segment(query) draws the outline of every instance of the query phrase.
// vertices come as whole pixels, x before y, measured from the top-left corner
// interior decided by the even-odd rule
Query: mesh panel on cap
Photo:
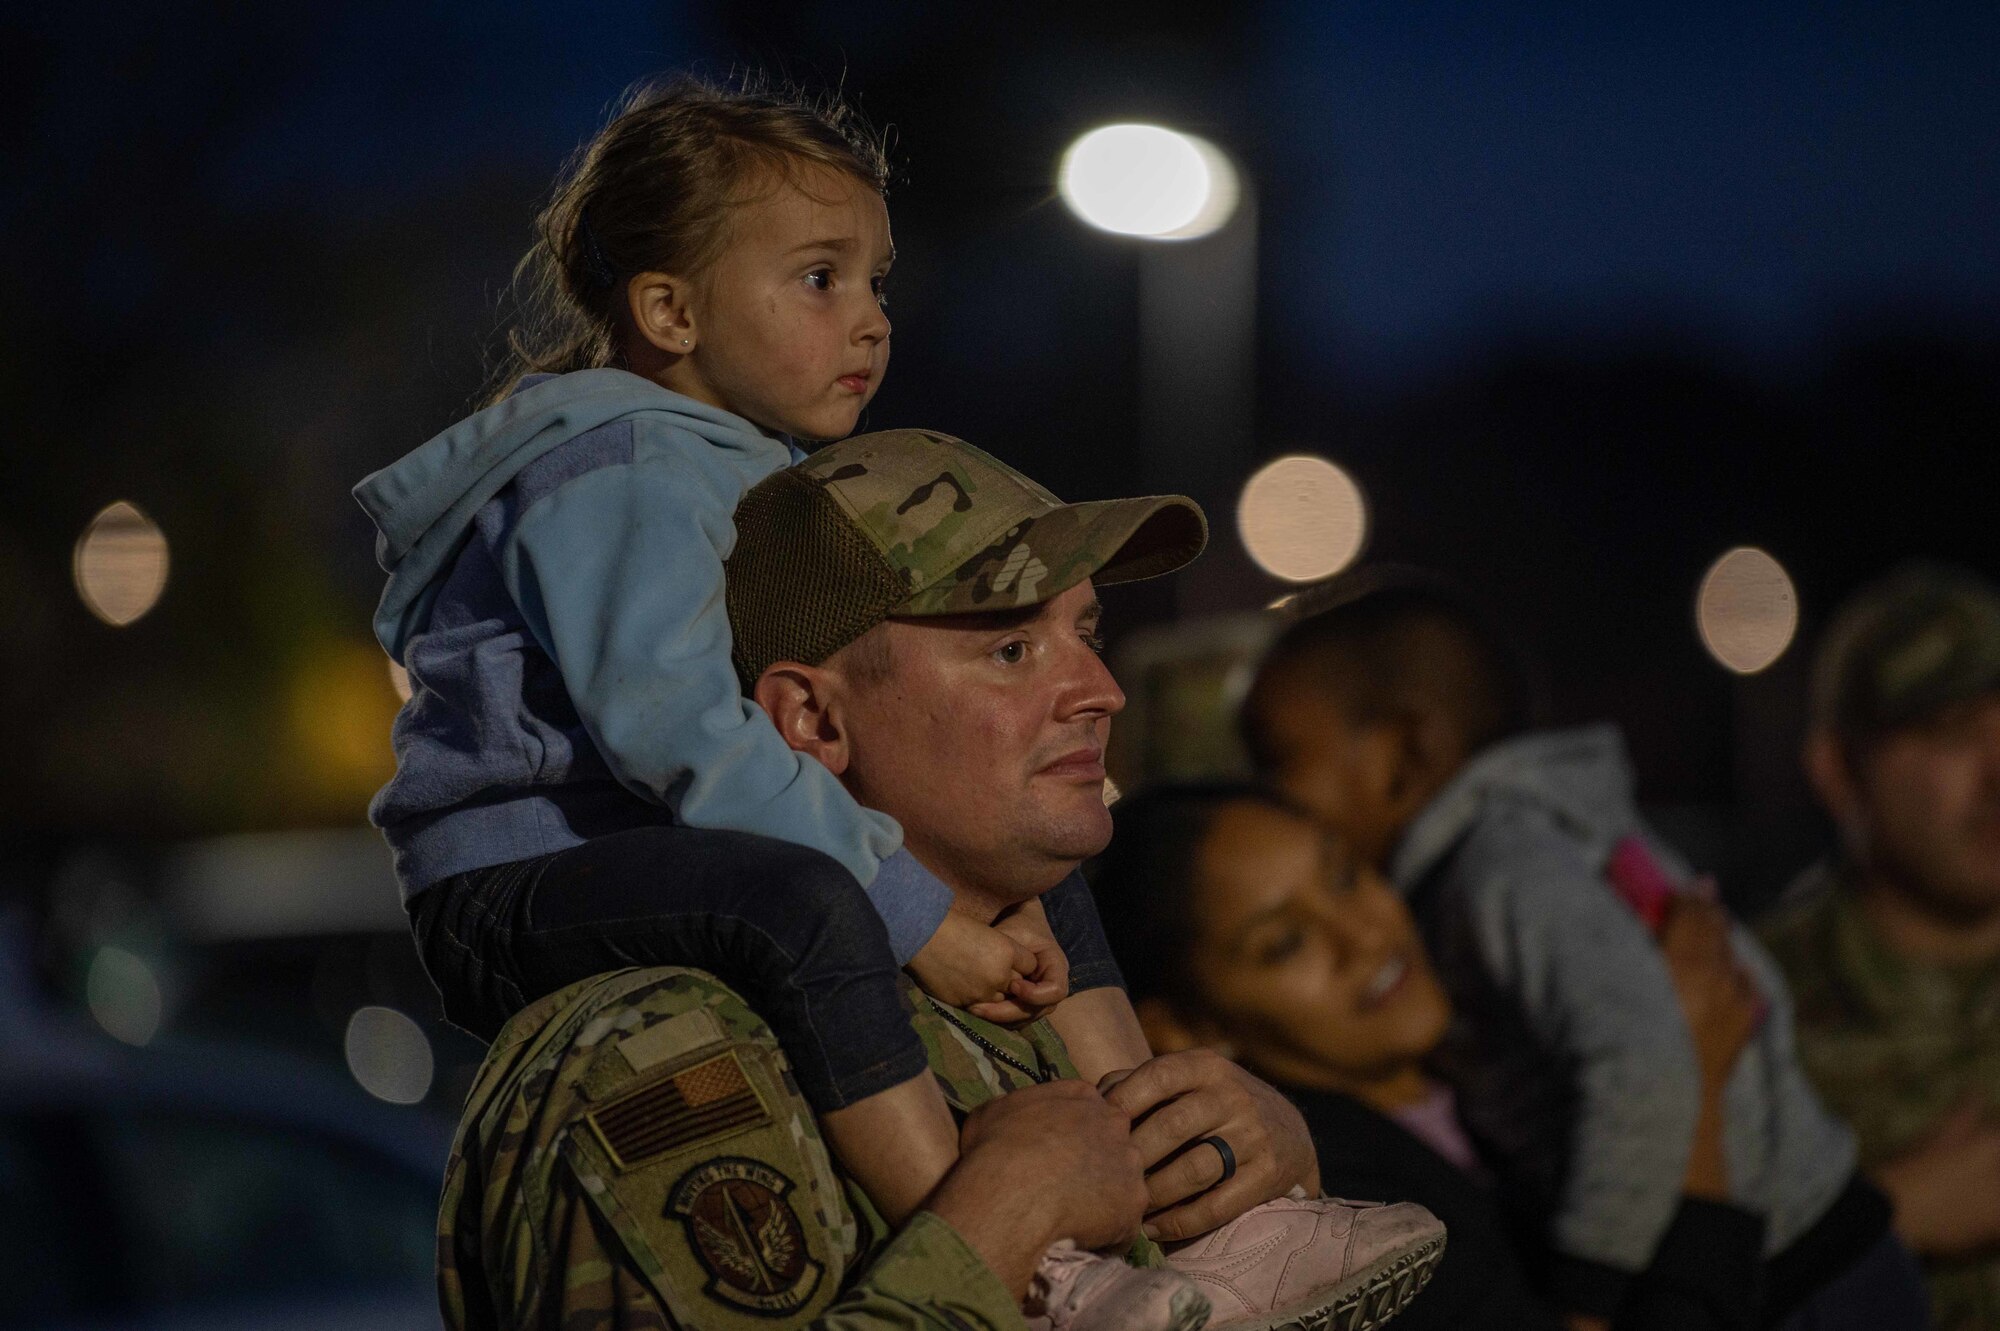
[[[887,617],[888,610],[910,594],[903,578],[845,514],[817,478],[794,468],[769,476],[746,494],[734,515],[738,541],[725,565],[725,596],[733,637],[732,660],[746,694],[769,665],[782,659],[816,666]]]

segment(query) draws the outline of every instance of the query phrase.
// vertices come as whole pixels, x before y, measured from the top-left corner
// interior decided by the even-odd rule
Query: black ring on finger
[[[1222,1173],[1216,1184],[1224,1183],[1231,1179],[1237,1170],[1237,1161],[1233,1151],[1225,1139],[1218,1135],[1211,1135],[1198,1140],[1197,1144],[1206,1144],[1212,1146],[1218,1153],[1222,1162]]]

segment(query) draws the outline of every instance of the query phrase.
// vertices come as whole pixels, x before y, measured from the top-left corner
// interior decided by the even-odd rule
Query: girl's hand
[[[906,967],[926,992],[947,1004],[984,1016],[984,1006],[1007,1005],[1015,982],[1035,973],[1039,965],[1035,952],[1006,933],[954,912],[948,913],[934,935]]]
[[[1013,907],[995,922],[994,929],[1034,956],[1034,967],[1011,978],[1005,1001],[979,1003],[966,1008],[971,1014],[1000,1025],[1019,1025],[1039,1018],[1068,995],[1068,965],[1066,955],[1054,938],[1041,903],[1037,898]]]
[[[1696,1051],[1705,1095],[1718,1095],[1740,1053],[1760,1025],[1766,1008],[1761,996],[1731,950],[1729,913],[1717,901],[1685,894],[1673,899],[1662,927],[1660,942]]]
[[[1722,1093],[1737,1058],[1763,1020],[1765,1006],[1758,990],[1737,960],[1731,946],[1729,913],[1717,900],[1682,894],[1671,901],[1660,932],[1660,942],[1695,1050],[1701,1079],[1699,1108],[1681,1188],[1686,1196],[1727,1202],[1732,1196],[1723,1143]]]

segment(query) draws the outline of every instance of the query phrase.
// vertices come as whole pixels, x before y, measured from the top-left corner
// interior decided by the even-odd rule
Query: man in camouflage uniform
[[[1859,593],[1834,619],[1816,662],[1806,764],[1813,786],[1840,832],[1840,854],[1802,875],[1763,928],[1794,992],[1801,1060],[1824,1096],[1858,1131],[1862,1161],[1893,1198],[1898,1231],[1923,1260],[1935,1327],[2000,1331],[2000,594],[1967,572],[1928,564],[1900,570]]]
[[[650,969],[591,979],[528,1008],[501,1033],[470,1100],[447,1178],[439,1241],[445,1308],[452,1326],[578,1325],[1015,1327],[1036,1243],[1065,1233],[1094,1248],[1130,1239],[1139,1213],[1201,1195],[1179,1209],[1225,1207],[1187,1232],[1199,1232],[1298,1182],[1317,1193],[1317,1170],[1296,1112],[1268,1087],[1211,1054],[1176,1055],[1144,1065],[1112,1094],[1126,1123],[1170,1099],[1115,1150],[1077,1150],[1107,1100],[1078,1085],[1061,1041],[1043,1021],[1011,1032],[910,990],[913,1019],[949,1103],[965,1116],[961,1163],[913,1222],[891,1235],[861,1194],[841,1182],[767,1032],[735,995],[698,973]],[[739,675],[783,736],[847,780],[859,799],[897,815],[911,850],[954,886],[961,908],[985,917],[1046,890],[1102,843],[1101,722],[1122,700],[1100,666],[1074,657],[1098,615],[1091,586],[1171,571],[1199,551],[1206,529],[1194,505],[1175,498],[1068,505],[959,440],[905,431],[850,439],[759,485],[740,506],[727,586]],[[1087,1130],[1051,1129],[967,1210],[945,1215],[956,1182],[995,1154],[989,1122],[1053,1097]],[[910,670],[908,647],[851,661],[848,677],[894,687],[840,692],[840,674],[815,664],[911,621],[921,616],[931,668],[1047,671],[992,690]],[[1137,1211],[1097,1219],[1094,1242],[1051,1213],[1075,1211],[1084,1194],[1129,1188],[1132,1144],[1151,1165],[1163,1144],[1226,1134],[1242,1165],[1214,1150],[1188,1150],[1143,1181]],[[1343,1325],[1374,1326],[1410,1298],[1429,1271],[1436,1243],[1418,1260],[1390,1259],[1381,1277],[1342,1306]],[[1387,1207],[1377,1230],[1437,1225],[1419,1208]],[[1401,1231],[1369,1237],[1359,1221],[1344,1244],[1413,1247]],[[1159,1249],[1136,1237],[1134,1263],[1159,1264]],[[998,1235],[1016,1246],[996,1261]]]
[[[923,1212],[893,1236],[862,1194],[837,1174],[771,1032],[728,987],[697,971],[659,968],[620,971],[575,984],[532,1005],[506,1026],[480,1071],[448,1170],[440,1221],[440,1286],[447,1324],[455,1328],[761,1328],[811,1325],[829,1331],[928,1326],[948,1331],[1019,1326],[1017,1285],[1056,1234],[1093,1226],[1107,1243],[1129,1235],[1145,1197],[1127,1123],[1094,1094],[1057,1096],[1053,1105],[1011,1095],[991,1106],[1028,1115],[982,1142],[969,1121],[965,1156]],[[993,1071],[936,1015],[916,1021],[955,1107],[970,1111],[993,1099]],[[1041,1171],[1060,1167],[1076,1186],[1052,1191]],[[1026,1207],[1051,1193],[1065,1211]],[[1084,1090],[1075,1082],[1038,1091]]]

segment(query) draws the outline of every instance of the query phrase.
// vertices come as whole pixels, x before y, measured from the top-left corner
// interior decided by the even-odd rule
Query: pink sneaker
[[[1445,1228],[1425,1207],[1412,1203],[1389,1204],[1308,1199],[1296,1188],[1291,1197],[1270,1201],[1169,1254],[1172,1266],[1195,1283],[1213,1304],[1212,1327],[1247,1331],[1373,1331],[1408,1306],[1433,1273],[1445,1243]]]
[[[1101,1256],[1063,1240],[1051,1246],[1039,1263],[1022,1308],[1033,1331],[1200,1331],[1209,1318],[1210,1304],[1194,1284],[1171,1268],[1136,1268],[1119,1259]]]

